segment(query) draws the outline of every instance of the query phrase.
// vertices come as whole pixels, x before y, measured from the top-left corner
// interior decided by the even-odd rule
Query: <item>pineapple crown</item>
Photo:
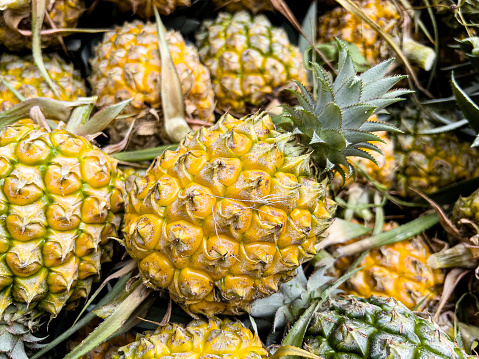
[[[317,63],[311,63],[316,85],[313,92],[309,92],[302,84],[296,81],[300,91],[291,90],[299,101],[299,106],[295,107],[284,106],[286,112],[285,117],[290,119],[293,123],[281,123],[280,127],[297,135],[302,144],[309,146],[313,151],[311,159],[319,169],[320,177],[328,176],[332,177],[334,171],[338,171],[345,180],[346,175],[354,174],[354,169],[346,157],[355,156],[370,160],[377,164],[375,160],[366,150],[382,153],[371,141],[385,142],[373,133],[379,131],[402,132],[391,124],[368,119],[386,107],[403,99],[398,96],[413,92],[405,89],[400,89],[389,91],[395,84],[407,76],[385,76],[388,69],[394,58],[382,62],[359,75],[356,72],[352,59],[345,44],[337,39],[339,51],[338,70],[335,78]]]

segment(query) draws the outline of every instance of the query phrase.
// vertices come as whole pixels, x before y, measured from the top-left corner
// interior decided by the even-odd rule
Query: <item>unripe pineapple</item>
[[[156,147],[165,138],[161,124],[149,111],[154,109],[161,118],[161,67],[156,24],[134,21],[105,34],[103,41],[96,47],[96,55],[91,62],[92,70],[90,81],[94,95],[99,96],[99,107],[105,107],[127,99],[133,98],[133,100],[123,113],[141,116],[141,121],[137,121],[136,128],[130,142],[130,148]],[[212,122],[214,118],[214,95],[208,69],[199,62],[198,53],[194,46],[186,44],[179,32],[167,31],[166,36],[172,58],[175,65],[180,79],[185,100],[185,108],[187,116],[206,122]],[[132,119],[118,120],[110,127],[109,132],[113,143],[121,141],[125,136]]]
[[[428,268],[427,260],[432,253],[424,239],[420,236],[416,236],[408,240],[399,242],[377,248],[371,249],[358,266],[359,271],[346,281],[342,288],[346,294],[352,294],[366,298],[372,295],[384,297],[391,297],[397,300],[410,309],[415,309],[420,305],[424,308],[430,301],[438,299],[439,288],[444,282],[444,273],[440,270]],[[338,276],[342,275],[351,265],[356,258],[350,256],[338,258],[335,263],[335,267],[339,272]],[[388,222],[383,226],[383,231],[388,231],[398,226],[395,222]]]
[[[125,332],[125,333],[118,335],[113,338],[108,340],[81,357],[78,359],[112,359],[113,354],[117,352],[119,348],[129,344],[135,341],[135,335],[130,331]],[[77,337],[73,340],[67,343],[67,346],[70,351],[74,349],[78,345],[90,334],[101,321],[99,320],[94,320],[81,329],[78,333]]]
[[[124,202],[124,183],[115,161],[83,138],[59,129],[50,132],[29,121],[21,121],[4,129],[0,134],[0,173],[2,193],[0,204],[0,210],[4,219],[0,225],[3,233],[0,248],[0,315],[10,305],[15,303],[36,304],[36,308],[56,316],[64,306],[71,308],[88,295],[93,281],[99,276],[101,262],[110,260],[112,248],[109,238],[117,236]]]
[[[158,327],[154,332],[148,332],[141,336],[134,342],[120,349],[117,354],[113,355],[113,359],[148,359],[173,358],[214,358],[247,359],[264,359],[268,358],[268,352],[264,349],[258,336],[245,327],[241,322],[224,319],[212,318],[207,321],[199,320],[194,320],[185,326],[174,323]]]
[[[377,32],[359,18],[352,14],[342,7],[338,6],[318,18],[318,29],[317,33],[319,42],[326,43],[332,41],[337,37],[356,45],[361,53],[366,59],[368,63],[375,64],[389,57],[392,54],[387,45]],[[399,32],[399,21],[401,17],[399,10],[392,0],[360,0],[358,4],[365,13],[378,25],[385,31],[394,36]]]
[[[18,51],[27,47],[31,47],[32,37],[23,35],[19,30],[28,32],[32,30],[31,1],[21,1],[13,1],[0,9],[5,11],[0,12],[0,43],[12,51]],[[54,27],[50,25],[50,19],[55,28],[61,29],[66,28],[75,28],[81,15],[85,11],[84,0],[51,0],[46,2],[46,16],[49,20],[45,19],[43,25],[43,29],[51,29]],[[42,45],[46,47],[54,44],[58,44],[58,37],[66,36],[65,32],[60,34],[42,35]]]
[[[153,7],[157,8],[159,13],[163,15],[168,15],[172,13],[177,7],[184,6],[191,6],[191,0],[107,0],[112,2],[123,12],[128,12],[137,15],[142,18],[147,20],[154,16],[154,12]]]
[[[387,299],[376,297],[365,299],[353,296],[342,298],[333,298],[325,301],[314,314],[304,339],[304,349],[325,359],[347,358],[356,359],[367,359],[371,358],[380,359],[424,358],[444,359],[449,358],[459,359],[476,357],[468,355],[443,332],[437,324],[428,319],[424,319],[418,316],[393,299]]]
[[[369,132],[392,129],[388,124],[366,121],[378,108],[397,101],[395,92],[390,99],[383,99],[387,90],[402,77],[382,78],[391,61],[383,63],[358,77],[342,43],[338,81],[333,81],[330,74],[318,67],[316,72],[323,96],[316,99],[299,84],[303,94],[298,96],[305,109],[286,108],[294,126],[284,123],[281,131],[276,130],[268,115],[258,114],[239,119],[226,115],[213,127],[200,129],[186,136],[176,151],[166,151],[152,164],[145,177],[136,179],[128,185],[129,201],[123,231],[128,252],[139,264],[139,268],[146,285],[158,289],[168,289],[172,298],[189,311],[208,315],[248,311],[252,301],[278,291],[280,285],[291,278],[297,267],[315,255],[315,245],[331,222],[335,204],[326,196],[323,180],[333,169],[342,172],[341,165],[350,168],[346,155],[368,156],[365,152],[356,150],[378,137]]]
[[[16,55],[4,53],[0,58],[0,77],[17,91],[20,95],[27,99],[39,97],[43,97],[55,99],[56,97],[53,91],[46,82],[33,60],[33,56],[20,57]],[[43,57],[45,67],[51,78],[56,85],[61,97],[65,101],[70,101],[86,95],[86,88],[79,71],[74,69],[72,65],[67,63],[57,55]],[[9,109],[14,105],[20,103],[20,99],[2,82],[0,82],[0,112]]]
[[[231,12],[235,12],[243,10],[248,10],[255,14],[265,11],[272,11],[274,8],[269,0],[213,0],[213,4],[218,8],[225,11]]]
[[[378,156],[374,155],[381,162],[378,167],[373,163],[362,162],[361,165],[371,177],[402,197],[412,197],[416,195],[410,188],[415,189],[427,194],[433,193],[445,187],[461,181],[479,176],[478,150],[470,147],[470,143],[463,141],[452,132],[422,135],[422,132],[433,129],[434,125],[428,117],[418,109],[413,107],[407,107],[398,115],[399,119],[398,126],[405,134],[382,135],[387,144],[375,143],[390,160],[385,163]]]
[[[264,15],[252,16],[244,10],[233,14],[229,13],[220,13],[214,21],[205,20],[196,36],[201,60],[210,70],[218,109],[237,115],[243,115],[255,112],[266,98],[270,94],[276,89],[286,86],[294,79],[305,84],[307,75],[301,52],[291,44],[285,31],[280,28],[273,27],[268,19]]]

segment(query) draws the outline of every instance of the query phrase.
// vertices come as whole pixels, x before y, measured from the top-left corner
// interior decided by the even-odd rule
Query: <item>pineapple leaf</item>
[[[358,81],[359,78],[355,76],[355,77],[351,78],[342,85],[337,91],[335,97],[337,105],[341,107],[346,107],[355,104],[359,103],[363,92],[367,89],[363,88],[363,84],[361,80]],[[362,101],[360,102],[366,103],[366,101]]]
[[[333,85],[333,91],[337,92],[341,86],[342,86],[352,78],[356,77],[356,72],[352,58],[349,56],[347,48],[340,40],[337,40],[340,49],[339,54],[339,66],[340,70],[339,70],[336,78]]]
[[[324,130],[328,130],[332,129],[339,130],[342,125],[342,115],[340,107],[336,103],[332,102],[327,104],[320,114],[318,114],[311,126],[313,129],[318,120],[324,129]]]
[[[366,84],[379,80],[385,76],[391,64],[394,60],[394,58],[391,58],[378,64],[375,66],[367,70],[359,76],[364,82]]]
[[[362,124],[366,122],[369,117],[373,114],[376,108],[374,105],[368,104],[354,104],[342,109],[342,124],[345,129],[353,128],[351,129],[360,128]]]
[[[319,85],[317,93],[317,100],[316,104],[314,108],[314,112],[317,113],[321,112],[326,104],[333,102],[334,102],[334,94],[330,84],[323,80],[319,80],[321,81],[318,81]]]
[[[401,96],[412,93],[414,93],[414,91],[406,89],[395,89],[397,90],[392,90],[383,95],[382,98],[393,98]]]
[[[398,82],[407,76],[403,76],[397,75],[395,76],[389,76],[365,85],[363,90],[364,98],[363,96],[360,101],[365,102],[376,99],[389,90]]]
[[[368,141],[379,141],[384,143],[385,141],[378,136],[373,134],[369,132],[358,130],[345,130],[343,133],[344,136],[349,143],[354,144],[360,143]]]
[[[378,166],[378,164],[376,160],[367,152],[363,150],[359,149],[361,148],[347,147],[349,148],[345,149],[344,154],[348,156],[353,156],[362,158],[367,159],[374,163],[374,164]]]
[[[393,125],[392,124],[378,121],[366,121],[360,128],[361,131],[369,132],[386,131],[399,133],[403,133],[404,132]]]
[[[364,143],[360,143],[353,146],[355,148],[367,149],[378,153],[382,155],[383,155],[383,151],[377,146],[373,144],[366,142]]]
[[[479,105],[475,104],[465,91],[459,85],[456,80],[453,71],[451,79],[452,90],[455,97],[457,105],[465,117],[468,121],[472,129],[479,135]]]

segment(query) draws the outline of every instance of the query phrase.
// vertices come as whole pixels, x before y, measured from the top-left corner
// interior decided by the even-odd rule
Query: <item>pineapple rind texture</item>
[[[2,217],[0,224],[1,237],[0,244],[0,316],[10,304],[21,303],[36,304],[36,308],[55,316],[63,307],[72,308],[89,294],[93,280],[99,276],[101,263],[110,260],[113,244],[109,239],[117,236],[124,207],[124,183],[115,161],[83,138],[73,135],[61,129],[49,132],[27,119],[5,128],[0,134],[0,183],[1,189],[0,210]]]
[[[391,297],[399,301],[411,310],[420,305],[424,307],[432,300],[438,298],[438,287],[444,283],[444,275],[442,271],[437,269],[433,270],[427,266],[427,260],[432,253],[422,237],[416,236],[409,240],[400,242],[373,249],[368,253],[358,266],[362,268],[349,279],[345,283],[341,289],[347,294],[351,294],[363,297],[368,297],[372,295],[384,297]],[[339,257],[335,263],[335,267],[341,276],[354,261],[354,257]],[[397,227],[396,223],[388,222],[382,230],[387,231]]]
[[[271,11],[275,10],[269,0],[213,0],[213,4],[218,8],[224,11],[233,12],[244,10],[248,10],[255,14],[265,11]]]
[[[177,358],[219,358],[242,359],[264,359],[268,358],[268,353],[263,347],[259,337],[243,326],[242,322],[225,319],[212,318],[207,321],[201,320],[194,320],[185,326],[173,323],[158,327],[154,332],[148,332],[141,336],[133,343],[120,349],[113,359],[144,359]]]
[[[386,44],[377,32],[359,18],[352,14],[342,7],[339,6],[319,17],[318,22],[318,38],[320,42],[326,43],[332,41],[337,38],[347,41],[356,45],[369,64],[375,64],[386,59],[391,56],[391,52]],[[391,35],[395,36],[399,28],[400,13],[393,1],[387,0],[360,0],[358,4],[365,13],[370,18],[385,31]]]
[[[307,74],[302,55],[299,49],[291,44],[285,31],[280,28],[273,27],[268,19],[263,15],[253,16],[244,10],[233,14],[221,12],[214,21],[210,20],[204,21],[197,35],[197,43],[201,60],[210,70],[218,108],[236,115],[245,115],[256,111],[263,100],[277,88],[288,85],[293,79],[305,84],[307,80]]]
[[[184,6],[191,6],[191,0],[123,0],[107,0],[114,3],[122,12],[126,12],[133,13],[137,15],[143,19],[147,20],[154,16],[153,5],[157,8],[159,13],[163,15],[168,15],[172,13],[177,7]]]
[[[147,285],[156,289],[168,289],[171,297],[191,313],[201,313],[210,316],[218,313],[235,314],[249,310],[252,301],[276,293],[282,283],[292,278],[297,267],[315,256],[315,245],[323,232],[330,224],[336,205],[325,196],[325,189],[322,183],[318,183],[311,172],[307,149],[296,143],[294,136],[289,133],[278,135],[268,115],[255,115],[242,120],[226,114],[216,125],[208,129],[203,128],[187,136],[176,151],[165,151],[152,165],[144,178],[139,178],[127,184],[129,202],[123,230],[127,249],[131,256],[138,261],[141,275]]]
[[[98,106],[102,108],[133,97],[133,100],[124,111],[125,114],[136,115],[142,114],[142,118],[135,126],[134,134],[131,138],[129,148],[137,148],[154,147],[162,144],[161,131],[161,124],[158,119],[148,114],[150,109],[161,110],[161,62],[158,47],[157,29],[155,24],[138,21],[134,21],[105,34],[102,42],[97,46],[95,57],[91,60],[92,70],[90,81],[94,95],[98,96]],[[200,63],[198,53],[194,46],[186,44],[179,32],[173,31],[167,31],[166,38],[171,55],[179,76],[185,100],[185,109],[188,117],[207,122],[213,122],[215,102],[210,76],[208,69]],[[132,119],[117,120],[109,130],[109,134],[113,143],[117,143],[123,139],[129,128]],[[161,111],[157,114],[162,117]]]
[[[33,56],[26,56],[22,57],[12,54],[4,54],[0,58],[0,77],[26,99],[41,97],[56,99],[55,94],[45,80],[33,60]],[[74,69],[72,65],[67,63],[57,55],[43,57],[45,67],[51,78],[56,85],[61,97],[62,101],[71,101],[77,98],[86,96],[86,88],[79,71]],[[4,83],[0,83],[0,112],[6,110],[21,102],[15,95]]]
[[[21,34],[18,30],[9,26],[6,17],[16,17],[21,14],[24,18],[20,25],[22,30],[31,31],[31,22],[30,5],[27,4],[23,7],[13,8],[7,9],[0,13],[0,42],[11,51],[19,51],[25,48],[31,48],[32,38]],[[57,29],[70,28],[75,28],[81,15],[85,11],[84,0],[56,0],[52,1],[47,1],[46,8],[46,14],[51,20]],[[59,44],[58,35],[46,35],[42,37],[42,46],[46,47]],[[50,26],[46,20],[43,26]],[[65,33],[60,36],[67,36]]]
[[[353,296],[327,300],[317,311],[314,315],[306,335],[304,348],[310,352],[326,359],[346,358],[351,359],[373,358],[378,359],[424,358],[444,359],[449,358],[461,359],[474,357],[468,355],[453,342],[440,328],[436,323],[419,317],[395,300],[376,297],[366,299]]]

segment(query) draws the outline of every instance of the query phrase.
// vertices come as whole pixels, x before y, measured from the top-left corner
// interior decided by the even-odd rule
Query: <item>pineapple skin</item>
[[[305,84],[307,83],[307,74],[302,55],[298,48],[291,44],[285,31],[280,28],[273,27],[268,19],[263,15],[253,16],[244,10],[236,13],[219,13],[216,20],[205,20],[196,36],[201,61],[210,69],[218,109],[239,116],[256,112],[261,104],[275,89],[289,85],[293,79]]]
[[[26,48],[31,48],[31,37],[22,35],[18,30],[9,26],[5,19],[7,17],[22,15],[24,19],[20,28],[29,31],[31,30],[31,17],[30,4],[23,7],[10,8],[0,13],[0,44],[2,44],[11,51],[19,51]],[[54,24],[56,28],[75,28],[81,15],[85,9],[85,5],[84,0],[55,0],[47,2],[46,13]],[[46,35],[42,37],[42,47],[48,47],[59,44],[58,35]],[[44,21],[44,26],[51,28],[47,21]],[[65,33],[60,36],[66,36]]]
[[[218,358],[243,359],[264,359],[268,358],[268,352],[264,349],[258,336],[245,327],[241,322],[224,319],[212,318],[207,321],[201,320],[194,320],[186,325],[171,323],[159,327],[153,332],[147,332],[130,345],[121,348],[117,354],[113,355],[113,359],[156,359],[173,357],[190,358]]]
[[[457,359],[476,358],[467,354],[442,331],[438,325],[429,319],[421,318],[392,298],[388,299],[373,296],[366,299],[353,296],[348,296],[329,299],[319,307],[313,317],[305,338],[304,348],[310,352],[326,359],[344,358],[357,359],[375,358],[381,359],[420,358],[430,358],[441,359],[452,358]]]
[[[22,57],[12,54],[1,54],[0,61],[0,76],[26,99],[41,97],[56,99],[55,94],[45,80],[33,60],[33,56],[26,56]],[[79,71],[74,69],[72,65],[67,63],[59,56],[55,54],[43,57],[45,67],[51,78],[56,85],[61,97],[62,101],[71,101],[77,98],[86,96],[86,88]],[[7,110],[20,102],[20,101],[9,88],[0,82],[0,112]]]
[[[265,11],[273,11],[274,9],[271,3],[267,0],[213,0],[213,5],[216,7],[228,12],[235,12],[243,10],[249,10],[251,13],[256,14]]]
[[[297,267],[315,256],[315,246],[323,231],[330,225],[335,208],[334,202],[327,198],[324,186],[316,180],[311,172],[309,154],[294,141],[291,134],[278,135],[268,115],[258,115],[243,119],[236,119],[226,114],[217,124],[208,129],[202,128],[184,139],[176,151],[166,151],[152,164],[145,177],[127,183],[128,203],[123,230],[127,251],[138,263],[145,284],[158,290],[168,289],[171,297],[189,312],[211,316],[217,314],[237,314],[249,310],[253,300],[268,296],[278,291],[281,284],[291,279]]]
[[[134,21],[105,34],[103,41],[96,47],[96,56],[91,60],[92,74],[89,79],[92,86],[93,94],[99,97],[98,106],[102,108],[133,97],[133,100],[124,111],[125,114],[140,116],[140,120],[136,122],[134,131],[129,144],[129,148],[138,149],[157,146],[165,142],[166,137],[159,120],[147,112],[151,109],[156,109],[161,119],[161,66],[156,25],[139,21]],[[197,50],[194,46],[186,44],[179,32],[167,31],[166,36],[172,58],[175,65],[180,79],[185,100],[185,109],[188,117],[197,119],[206,123],[214,122],[214,114],[215,100],[210,75],[208,69],[200,63]],[[132,119],[116,120],[109,130],[109,134],[113,143],[121,141],[129,129]]]
[[[93,281],[99,277],[101,263],[110,260],[113,244],[108,238],[117,236],[124,207],[125,191],[123,179],[116,162],[85,139],[60,129],[49,132],[27,119],[5,128],[0,134],[0,181],[1,191],[0,210],[3,219],[0,224],[2,234],[0,242],[0,316],[11,305],[26,304],[42,312],[56,316],[63,307],[70,309],[76,306],[81,299],[88,296]]]
[[[418,134],[431,129],[435,126],[417,111],[408,108],[404,111],[404,115],[398,126],[405,134],[384,135],[383,139],[388,144],[374,143],[382,150],[385,155],[383,160],[374,153],[370,154],[379,161],[380,165],[378,166],[371,162],[362,161],[361,166],[370,176],[390,190],[395,191],[399,196],[407,198],[418,196],[409,188],[411,187],[426,194],[430,194],[452,184],[479,176],[479,165],[478,161],[479,155],[477,149],[470,147],[470,143],[463,141],[452,132],[427,135]]]
[[[318,41],[324,43],[331,42],[337,37],[356,45],[369,64],[376,64],[390,57],[391,53],[388,49],[388,45],[384,42],[377,32],[372,29],[359,18],[353,15],[341,6],[338,6],[319,17],[318,22]],[[393,36],[399,33],[399,28],[398,23],[401,17],[399,11],[392,1],[388,0],[361,0],[358,4],[370,18],[384,30]]]
[[[437,299],[440,287],[444,282],[444,274],[442,270],[432,269],[427,266],[427,260],[431,254],[429,247],[421,236],[416,236],[409,240],[403,241],[370,250],[358,266],[362,268],[344,283],[341,289],[346,293],[366,298],[372,296],[391,297],[404,304],[407,308],[412,310],[420,304],[425,308],[431,300]],[[338,277],[345,273],[356,258],[349,256],[338,258],[335,262],[335,267],[338,271]],[[394,222],[389,222],[384,225],[383,231],[387,231],[399,226]],[[427,295],[427,299],[422,301]]]
[[[123,12],[133,13],[143,19],[147,20],[153,17],[154,13],[153,6],[157,8],[159,13],[163,15],[170,15],[177,7],[184,6],[191,6],[191,0],[107,0],[112,2]]]

